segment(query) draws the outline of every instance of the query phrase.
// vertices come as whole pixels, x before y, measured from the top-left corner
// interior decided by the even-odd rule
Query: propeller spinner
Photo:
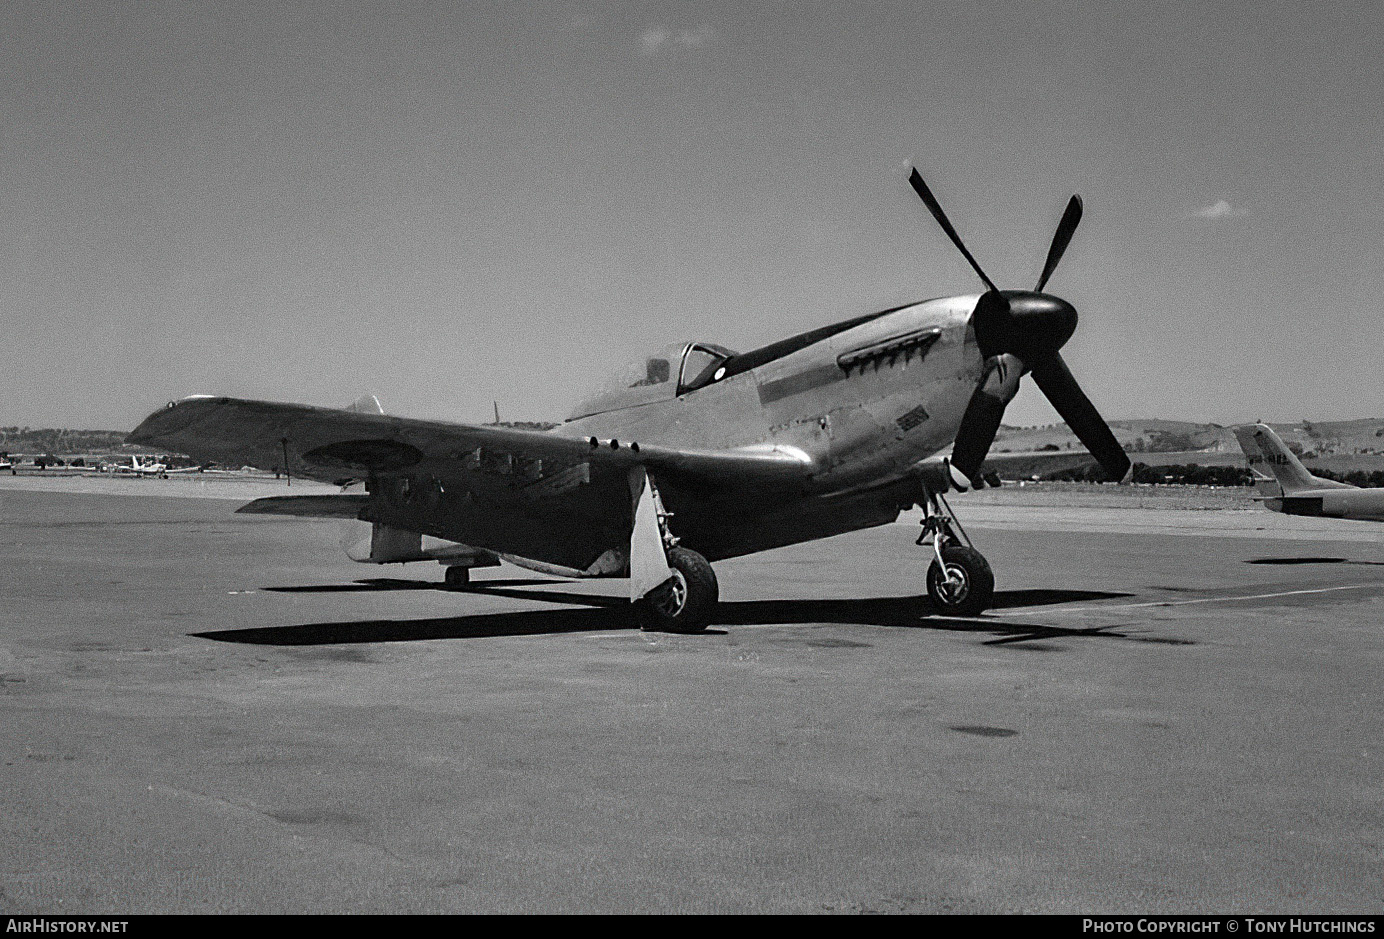
[[[972,315],[973,330],[987,367],[966,408],[955,442],[951,462],[953,479],[962,489],[974,484],[1001,422],[1006,405],[1016,395],[1022,375],[1030,372],[1043,393],[1111,479],[1126,481],[1132,470],[1131,463],[1107,425],[1067,367],[1059,351],[1076,329],[1077,311],[1063,299],[1042,292],[1061,259],[1081,219],[1084,207],[1079,196],[1072,196],[1053,237],[1043,270],[1034,291],[1000,290],[973,257],[915,167],[908,181],[942,228],[989,289],[980,298]]]

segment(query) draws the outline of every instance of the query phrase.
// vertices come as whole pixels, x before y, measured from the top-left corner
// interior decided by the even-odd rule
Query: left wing
[[[1073,451],[1042,451],[1007,453],[992,452],[987,455],[981,468],[982,472],[993,472],[1005,479],[1027,479],[1033,477],[1042,477],[1073,470],[1096,469],[1099,465],[1095,458],[1083,450]]]
[[[237,509],[237,514],[263,514],[323,518],[359,519],[362,513],[369,505],[369,496],[362,493],[339,493],[301,496],[284,495],[259,498]]]
[[[568,437],[550,432],[412,419],[359,411],[211,396],[192,396],[173,403],[147,417],[127,438],[133,443],[153,445],[225,465],[287,470],[292,476],[328,481],[371,474],[401,471],[423,462],[506,462],[512,471],[541,481],[543,460],[562,465],[585,463],[602,470],[626,470],[642,465],[657,477],[729,488],[741,486],[792,486],[807,481],[817,469],[812,457],[797,448],[769,445],[723,450],[681,449],[623,441]]]

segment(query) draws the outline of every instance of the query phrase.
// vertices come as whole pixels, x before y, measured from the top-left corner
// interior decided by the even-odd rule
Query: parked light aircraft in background
[[[943,496],[976,485],[1006,407],[1028,373],[1111,479],[1128,479],[1130,461],[1059,355],[1078,323],[1073,305],[1044,291],[1084,211],[1076,195],[1065,208],[1035,290],[1000,290],[973,257],[916,169],[911,186],[987,287],[985,293],[926,300],[848,319],[741,353],[708,342],[679,342],[639,360],[574,408],[566,422],[547,432],[385,416],[372,398],[342,410],[201,395],[172,402],[143,421],[129,439],[233,466],[281,467],[295,476],[351,484],[343,493],[260,499],[240,511],[354,519],[371,523],[369,545],[354,546],[353,556],[379,563],[436,558],[448,566],[448,583],[464,583],[469,567],[507,561],[569,576],[627,576],[640,620],[647,628],[702,630],[713,616],[719,587],[709,562],[885,524],[916,503],[926,508],[920,543],[930,546],[926,586],[936,610],[956,615],[977,615],[990,603],[994,581],[989,565],[971,545]]]
[[[1312,475],[1271,428],[1264,424],[1233,427],[1237,440],[1248,459],[1259,494],[1256,498],[1272,511],[1294,515],[1376,521],[1384,521],[1384,488],[1362,488]]]
[[[140,476],[164,476],[168,471],[167,464],[151,457],[149,462],[144,462],[139,455],[131,456],[131,465],[128,471]]]
[[[118,463],[112,465],[111,472],[118,474],[132,474],[140,476],[166,478],[171,475],[179,475],[203,472],[206,466],[185,467],[174,469],[169,467],[168,463],[153,457],[149,457],[147,462],[140,455],[132,455],[130,465]]]

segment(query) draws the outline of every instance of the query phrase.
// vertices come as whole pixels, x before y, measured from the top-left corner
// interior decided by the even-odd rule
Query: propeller
[[[1070,200],[1055,232],[1042,273],[1034,291],[1041,293],[1061,259],[1083,215],[1084,205],[1079,195],[1073,195]]]
[[[1068,203],[1052,239],[1043,270],[1034,291],[1000,290],[976,261],[915,167],[908,181],[939,224],[989,289],[979,299],[972,314],[972,325],[986,368],[968,403],[957,434],[950,463],[954,482],[962,489],[973,486],[998,431],[1006,407],[1017,392],[1022,374],[1031,373],[1036,384],[1110,479],[1126,480],[1133,466],[1102,417],[1077,382],[1058,352],[1075,331],[1078,317],[1075,309],[1064,299],[1042,292],[1061,260],[1085,210],[1080,197],[1074,195]]]

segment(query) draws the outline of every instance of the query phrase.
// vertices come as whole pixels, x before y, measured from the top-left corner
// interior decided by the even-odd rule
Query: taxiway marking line
[[[1104,606],[1079,606],[1051,607],[1020,611],[1007,611],[1005,615],[1010,616],[1045,615],[1055,612],[1071,612],[1084,611],[1095,612],[1155,607],[1167,607],[1185,605],[1264,599],[1376,587],[1381,584],[1369,583],[1363,584],[1286,591],[1252,595],[1215,597],[1186,600],[1153,601],[1140,603]]]

